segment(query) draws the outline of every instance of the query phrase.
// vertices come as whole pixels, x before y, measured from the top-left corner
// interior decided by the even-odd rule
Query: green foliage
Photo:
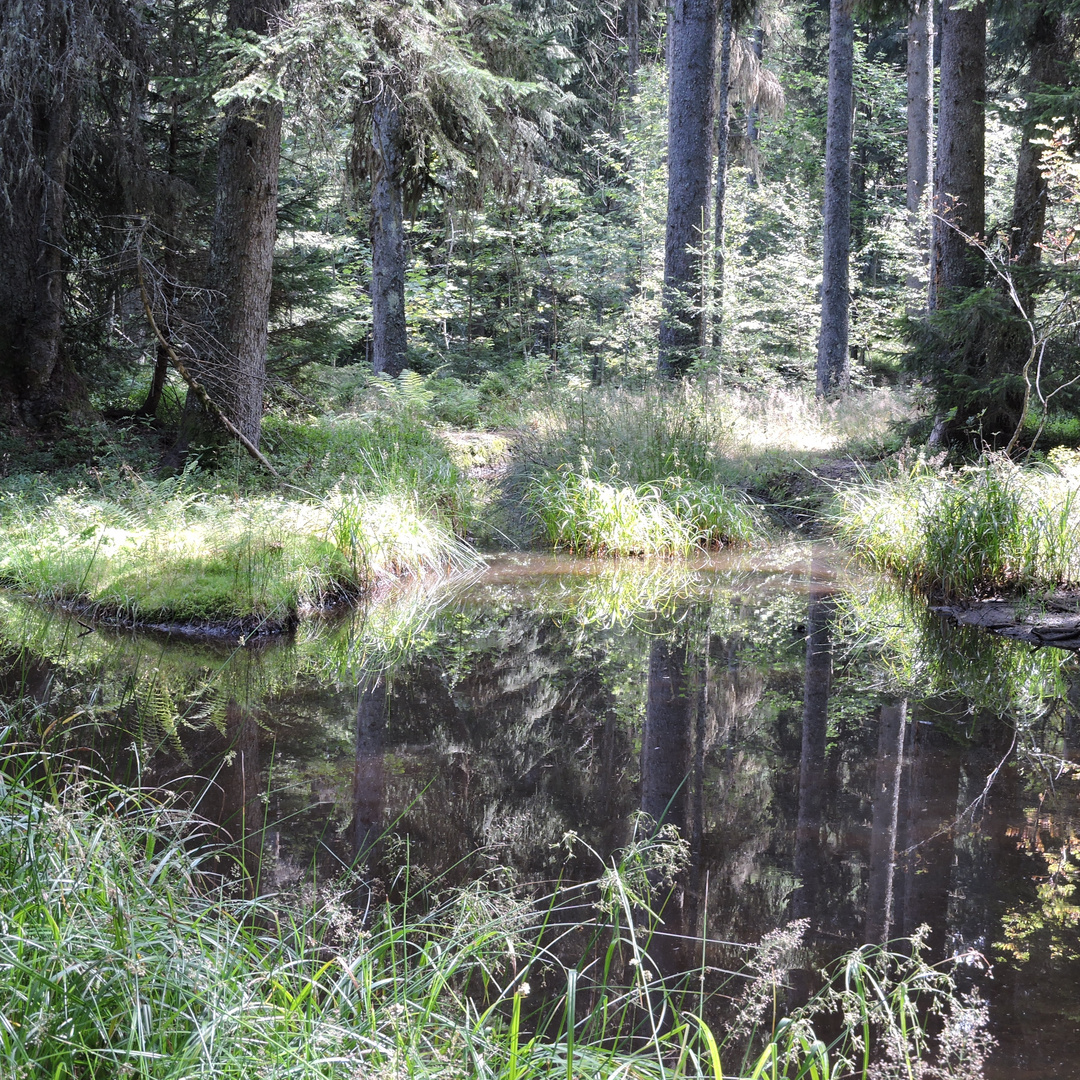
[[[588,474],[563,467],[534,482],[529,500],[549,542],[555,547],[590,555],[632,555],[687,554],[694,549],[716,547],[732,541],[747,542],[763,533],[744,495],[718,487],[711,487],[673,477],[666,484],[632,486],[598,481]]]
[[[906,583],[953,597],[974,597],[1002,589],[1051,588],[1079,580],[1080,507],[1077,503],[1078,475],[1072,453],[1056,454],[1057,468],[1041,466],[1021,469],[1004,457],[989,455],[976,464],[953,472],[919,459],[893,477],[838,488],[834,524],[840,537],[871,564],[894,572]]]
[[[136,482],[129,501],[108,500],[83,489],[53,495],[40,504],[12,496],[3,503],[4,530],[0,544],[0,578],[6,586],[39,599],[72,604],[99,615],[129,622],[223,622],[243,625],[247,631],[291,624],[300,612],[346,597],[356,597],[387,577],[468,565],[473,557],[446,527],[418,509],[407,496],[374,495],[342,487],[317,504],[269,496],[247,497],[241,504],[226,496],[184,490],[180,484]]]
[[[918,945],[908,957],[864,947],[842,961],[821,993],[780,1023],[770,1022],[760,1008],[778,995],[798,927],[751,948],[741,1019],[755,1026],[749,1043],[705,1018],[711,1000],[657,975],[648,952],[664,875],[685,845],[667,833],[634,842],[585,886],[548,897],[521,897],[480,884],[459,890],[406,887],[406,900],[371,904],[363,917],[345,901],[348,890],[363,886],[348,875],[306,905],[239,900],[227,875],[212,872],[214,856],[231,861],[178,806],[99,783],[56,785],[63,765],[52,763],[53,794],[43,796],[29,784],[29,760],[9,753],[0,780],[0,992],[10,1005],[0,1016],[0,1062],[5,1073],[100,1078],[129,1074],[155,1080],[207,1075],[234,1080],[260,1073],[316,1078],[370,1075],[436,1076],[451,1062],[492,1080],[549,1075],[720,1080],[725,1056],[745,1076],[797,1077],[811,1069],[866,1077],[878,1056],[917,1065],[932,1056],[922,1020],[936,1011],[943,1026],[941,1076],[968,1075],[987,1048],[984,1010],[961,999],[948,972],[926,965]],[[845,1018],[839,1034],[825,1042],[814,1026],[838,1010]],[[584,943],[584,955],[573,956],[574,939]]]

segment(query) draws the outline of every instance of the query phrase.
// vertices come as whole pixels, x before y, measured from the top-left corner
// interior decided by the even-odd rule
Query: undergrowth
[[[407,868],[389,900],[376,901],[360,877],[350,876],[306,902],[238,899],[217,848],[197,820],[160,793],[129,791],[15,754],[9,736],[0,789],[0,1000],[0,1071],[5,1075],[93,1080],[283,1077],[316,1078],[476,1077],[480,1080],[524,1080],[528,1077],[750,1078],[869,1077],[876,1061],[911,1077],[976,1077],[988,1045],[983,1006],[960,997],[948,972],[926,965],[918,941],[908,955],[860,948],[834,968],[823,990],[781,1020],[775,1011],[800,926],[781,931],[747,952],[745,970],[723,990],[738,1002],[733,1016],[721,1021],[712,992],[694,973],[662,972],[649,955],[660,877],[678,863],[681,844],[670,832],[642,840],[602,867],[600,878],[545,898],[475,884],[458,890],[430,884],[413,893]],[[817,1030],[839,1015],[840,1033],[826,1039]],[[932,1041],[923,1025],[935,1013],[939,1037]]]
[[[29,596],[71,604],[84,611],[134,623],[231,622],[279,627],[330,601],[362,597],[389,577],[474,564],[462,540],[528,544],[541,534],[545,543],[589,555],[676,554],[732,543],[750,543],[768,537],[764,508],[815,455],[882,451],[907,403],[895,393],[875,392],[830,405],[798,392],[774,393],[763,399],[719,388],[713,380],[595,388],[570,382],[484,379],[468,422],[511,425],[505,436],[466,439],[444,428],[444,395],[462,389],[442,377],[405,372],[398,380],[368,379],[349,392],[346,412],[287,417],[278,410],[265,417],[262,444],[284,481],[273,480],[234,448],[196,448],[183,475],[154,479],[143,428],[96,428],[92,463],[55,474],[9,474],[0,503],[0,584]],[[507,485],[501,485],[511,453],[529,464]],[[144,456],[133,465],[129,459],[137,445]]]
[[[667,482],[634,486],[594,479],[586,469],[577,470],[561,467],[534,480],[528,499],[547,539],[554,547],[589,555],[652,555],[689,554],[692,550],[712,548],[731,542],[747,542],[764,534],[763,520],[743,493],[670,476]]]
[[[1080,582],[1080,459],[1074,451],[1054,451],[1048,463],[1023,468],[1002,455],[986,455],[976,464],[953,470],[921,458],[903,465],[895,476],[838,487],[832,518],[837,534],[871,565],[890,571],[907,584],[952,598],[985,596],[999,590],[1049,589]]]
[[[906,399],[893,391],[864,393],[831,404],[793,390],[755,397],[702,380],[671,385],[651,384],[642,389],[565,387],[534,405],[525,453],[535,463],[526,496],[545,539],[554,546],[588,554],[675,554],[732,542],[748,543],[768,536],[762,503],[785,501],[793,480],[827,457],[846,454],[880,455],[890,446],[899,422],[910,412]]]
[[[343,484],[316,502],[257,493],[240,500],[225,494],[205,492],[189,473],[153,483],[133,474],[107,494],[81,488],[37,499],[9,496],[0,509],[0,584],[41,600],[72,603],[93,613],[134,622],[266,621],[272,624],[291,621],[299,612],[370,591],[384,578],[474,565],[475,557],[436,516],[422,511],[408,495],[371,494]]]

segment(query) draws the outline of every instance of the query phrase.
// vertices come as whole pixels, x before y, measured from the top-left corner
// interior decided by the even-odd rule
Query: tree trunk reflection
[[[684,641],[657,639],[650,645],[646,713],[642,742],[641,787],[641,808],[656,824],[657,829],[664,825],[673,825],[686,837],[688,790],[691,761],[691,736],[693,696],[687,670],[687,649]],[[682,882],[674,882],[668,895],[660,900],[656,909],[664,924],[649,946],[650,956],[660,975],[668,976],[685,969],[680,938],[684,924],[684,888]]]
[[[881,705],[879,716],[878,750],[873,792],[869,879],[865,932],[866,943],[883,944],[888,939],[892,918],[899,806],[907,709],[907,700]]]
[[[381,674],[363,678],[358,687],[356,751],[353,787],[355,865],[359,867],[373,860],[376,854],[377,844],[383,832],[386,795],[384,756],[387,710],[386,680]]]

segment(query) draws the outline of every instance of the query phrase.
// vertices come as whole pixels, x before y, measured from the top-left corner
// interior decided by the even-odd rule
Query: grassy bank
[[[509,387],[500,395],[476,396],[472,430],[448,427],[457,388],[407,373],[398,382],[378,379],[352,392],[346,411],[305,417],[268,416],[262,444],[286,482],[275,481],[234,450],[198,451],[182,476],[158,478],[155,455],[128,428],[98,429],[91,464],[7,476],[0,502],[0,584],[25,595],[133,624],[224,623],[243,630],[280,628],[331,601],[363,597],[391,578],[457,568],[475,562],[467,543],[553,547],[597,555],[678,555],[731,543],[755,543],[770,536],[768,504],[790,500],[809,467],[838,454],[883,452],[908,404],[896,393],[874,392],[831,405],[794,392],[752,398],[708,383],[595,388],[567,383]]]
[[[406,498],[374,497],[348,488],[332,492],[316,503],[267,495],[250,495],[241,500],[140,481],[118,498],[101,497],[84,489],[55,494],[42,502],[11,499],[4,506],[0,532],[0,583],[38,599],[71,604],[94,615],[135,623],[241,622],[252,629],[289,624],[306,611],[371,592],[383,579],[471,565],[476,558],[447,528]]]
[[[197,457],[182,475],[155,479],[152,462],[141,461],[137,470],[123,450],[107,458],[102,468],[15,483],[0,503],[0,583],[20,593],[130,623],[226,623],[246,629],[279,628],[326,604],[369,594],[389,579],[475,566],[476,556],[463,538],[473,521],[469,484],[436,434],[404,409],[389,408],[378,414],[312,417],[305,422],[269,419],[264,442],[293,482],[276,490],[244,460],[201,469]]]
[[[1080,584],[1080,459],[1073,451],[1054,451],[1047,463],[1023,468],[1003,456],[987,455],[976,464],[953,470],[918,459],[901,467],[895,475],[838,487],[831,517],[838,536],[869,564],[892,573],[907,585],[953,598],[979,597],[1001,591],[1020,592]]]
[[[745,970],[722,990],[738,1000],[731,1024],[717,1022],[713,990],[694,976],[664,977],[649,958],[651,881],[673,855],[670,840],[642,842],[603,869],[602,877],[554,900],[478,885],[410,893],[407,876],[391,901],[376,902],[359,878],[345,877],[312,901],[240,900],[198,823],[165,799],[57,776],[57,762],[46,765],[46,795],[20,778],[9,743],[6,772],[0,774],[0,970],[0,1070],[4,1075],[99,1080],[121,1076],[149,1078],[356,1077],[468,1077],[517,1080],[533,1077],[689,1078],[867,1076],[883,1054],[913,1070],[939,1053],[942,1076],[974,1075],[987,1044],[982,1010],[961,1001],[948,974],[912,959],[864,948],[844,959],[827,988],[782,1020],[775,1011],[797,932],[785,931],[746,953]],[[846,1018],[839,1035],[825,1043],[814,1026],[839,1012]],[[919,1022],[937,1009],[945,1029],[933,1046]]]
[[[896,424],[911,414],[906,397],[891,391],[859,393],[837,402],[818,401],[812,394],[793,390],[753,396],[703,380],[696,384],[607,389],[568,388],[535,404],[523,452],[532,466],[527,498],[544,540],[556,547],[591,554],[659,554],[767,540],[771,510],[813,503],[818,494],[807,495],[805,477],[823,462],[848,456],[880,457],[896,438]]]

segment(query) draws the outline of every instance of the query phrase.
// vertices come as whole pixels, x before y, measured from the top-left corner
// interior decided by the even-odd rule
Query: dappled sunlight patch
[[[819,399],[809,390],[775,390],[765,394],[753,394],[739,390],[722,391],[718,396],[718,409],[723,421],[725,451],[733,454],[765,451],[798,454],[857,453],[885,440],[897,424],[911,421],[916,414],[909,395],[897,389],[884,388],[847,394],[833,401]]]
[[[222,496],[162,500],[159,504],[127,506],[78,491],[56,496],[40,506],[9,498],[4,507],[5,528],[0,543],[0,578],[6,586],[37,598],[80,605],[94,613],[134,622],[267,620],[268,628],[329,602],[361,595],[386,579],[402,575],[462,569],[475,564],[475,556],[444,524],[417,509],[409,499],[338,491],[318,504],[270,496],[250,497],[241,502]]]

